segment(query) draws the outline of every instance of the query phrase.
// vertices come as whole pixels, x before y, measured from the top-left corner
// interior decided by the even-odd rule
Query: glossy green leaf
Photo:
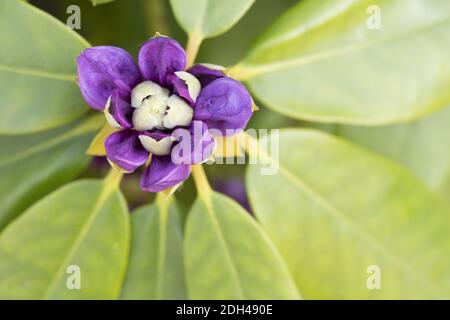
[[[358,144],[392,159],[406,166],[426,183],[429,187],[446,195],[450,195],[447,191],[450,184],[450,108],[448,107],[441,111],[436,113],[428,117],[410,123],[372,128],[349,126],[338,126],[335,132],[340,135]]]
[[[120,192],[101,181],[84,180],[70,184],[53,193],[36,204],[11,224],[0,236],[0,298],[5,299],[114,299],[118,297],[126,266],[129,243],[129,220],[127,206]],[[80,273],[80,289],[70,289],[75,274],[69,266],[78,266]]]
[[[182,226],[179,212],[175,203],[167,203],[168,200],[160,199],[157,205],[145,206],[135,211],[132,215],[132,240],[127,274],[123,286],[121,299],[186,299],[186,292],[184,274],[182,248]]]
[[[1,0],[0,5],[0,36],[2,48],[0,54],[0,88],[2,88],[0,98],[0,133],[7,134],[28,133],[56,127],[70,122],[78,118],[88,110],[84,103],[76,82],[76,58],[89,44],[74,32],[56,19],[23,1],[11,0]]]
[[[447,106],[450,102],[450,63],[448,57],[450,46],[450,1],[437,0],[304,0],[290,10],[260,37],[247,57],[238,65],[230,70],[233,76],[246,80],[252,91],[263,103],[274,110],[291,117],[320,122],[331,122],[370,125],[388,124],[418,118]],[[372,28],[379,11],[382,27],[378,30]]]
[[[213,193],[207,201],[199,199],[195,203],[189,214],[186,224],[185,235],[185,258],[186,276],[189,298],[194,299],[298,299],[299,295],[292,279],[284,263],[276,249],[266,235],[245,210],[232,200],[217,193]]]
[[[37,134],[16,136],[0,136],[0,182],[0,230],[9,222],[33,203],[54,189],[76,177],[88,164],[89,157],[85,155],[85,151],[94,135],[95,130],[100,126],[99,121],[103,117],[92,117],[76,124]]]
[[[233,26],[246,12],[252,5],[255,0],[229,0],[225,1],[211,0],[170,0],[175,16],[182,27],[190,36],[194,35],[202,39],[216,36],[225,32]]]
[[[450,261],[448,254],[450,247],[450,209],[433,193],[406,170],[393,162],[330,135],[314,130],[281,130],[279,162],[266,151],[264,159],[278,165],[278,173],[274,175],[261,175],[261,165],[250,165],[248,173],[248,190],[256,216],[281,252],[305,297],[309,299],[321,298],[332,299],[446,298],[450,297]],[[372,276],[379,276],[381,288],[372,287]],[[379,267],[380,274],[368,274],[372,266]],[[266,146],[267,142],[263,139],[260,146]]]

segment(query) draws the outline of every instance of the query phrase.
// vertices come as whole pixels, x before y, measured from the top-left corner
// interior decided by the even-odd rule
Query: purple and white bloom
[[[129,53],[119,47],[105,46],[92,47],[83,51],[77,59],[79,84],[83,97],[92,108],[103,111],[110,126],[119,129],[105,140],[105,148],[108,161],[116,168],[130,173],[147,164],[151,154],[151,161],[141,179],[141,189],[150,192],[158,192],[179,184],[189,177],[192,164],[198,164],[210,159],[216,142],[209,132],[212,128],[226,135],[233,128],[236,132],[245,128],[252,114],[252,99],[245,87],[239,82],[226,76],[222,70],[211,65],[198,65],[186,70],[186,58],[185,51],[176,40],[162,36],[157,36],[146,42],[140,50],[137,65]]]

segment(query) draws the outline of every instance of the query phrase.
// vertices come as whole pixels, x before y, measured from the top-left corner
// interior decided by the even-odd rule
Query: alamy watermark
[[[69,14],[69,15],[66,21],[66,25],[71,29],[80,30],[81,28],[81,10],[79,6],[75,5],[71,5],[67,7],[66,13]]]
[[[367,277],[366,285],[369,290],[380,290],[381,288],[381,268],[377,265],[371,265],[367,267],[367,274],[369,274],[368,279]]]
[[[195,121],[190,129],[178,128],[173,132],[173,136],[178,142],[171,151],[171,159],[174,164],[196,164],[200,163],[215,164],[238,164],[259,165],[261,175],[274,175],[278,173],[279,167],[280,146],[279,131],[278,129],[269,130],[265,129],[248,129],[245,131],[237,131],[228,129],[224,132],[216,129],[209,129],[206,134],[200,121]]]
[[[369,16],[367,19],[366,23],[367,29],[372,30],[380,30],[382,26],[381,8],[379,6],[375,5],[370,5],[367,9],[367,13]]]
[[[70,290],[81,290],[81,268],[77,265],[69,265],[66,270],[66,274],[68,274],[68,276],[66,280],[66,288]]]

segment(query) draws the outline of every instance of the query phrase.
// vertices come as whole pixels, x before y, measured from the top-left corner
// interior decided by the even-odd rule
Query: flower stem
[[[107,176],[105,177],[104,182],[107,190],[111,191],[117,189],[120,185],[123,175],[121,172],[113,168],[111,168]]]
[[[204,200],[208,199],[212,191],[212,189],[207,179],[204,169],[201,165],[193,165],[192,168],[192,172],[194,179],[195,184],[197,188],[197,191],[200,197]]]
[[[156,195],[155,202],[160,210],[161,211],[166,211],[171,200],[171,195],[168,195],[163,192],[158,192]]]
[[[189,37],[188,42],[186,47],[187,63],[187,68],[190,68],[194,63],[198,53],[201,44],[203,40],[201,36],[199,36],[196,34],[191,34]]]

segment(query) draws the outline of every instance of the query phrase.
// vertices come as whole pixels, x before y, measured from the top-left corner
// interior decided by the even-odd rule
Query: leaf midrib
[[[3,158],[0,162],[0,168],[15,162],[23,160],[31,156],[51,148],[64,142],[93,131],[101,125],[96,125],[97,121],[96,120],[100,118],[96,115],[87,119],[78,126],[62,134],[43,141],[35,145],[24,150],[22,150],[12,155],[12,156]]]
[[[114,190],[109,188],[104,184],[101,192],[98,199],[94,204],[92,212],[89,218],[82,227],[79,235],[75,239],[66,256],[63,260],[58,269],[54,275],[55,275],[50,281],[50,283],[47,289],[44,293],[42,297],[43,300],[46,300],[50,298],[50,296],[57,285],[65,269],[70,261],[76,253],[88,232],[89,232],[97,217],[106,201]]]
[[[283,35],[278,38],[267,40],[261,43],[255,48],[254,53],[262,50],[266,50],[275,46],[285,43],[302,35],[302,33],[314,30],[315,31],[332,22],[339,18],[344,14],[349,13],[348,9],[353,7],[355,4],[359,4],[364,3],[359,0],[350,0],[349,3],[345,4],[338,5],[337,9],[329,16],[327,20],[321,20],[319,19],[318,23],[314,24],[314,27],[310,29],[305,29],[305,25],[302,24],[291,30],[287,32],[283,32]],[[367,3],[369,0],[362,0]],[[323,19],[323,17],[320,18]]]
[[[46,78],[61,81],[65,81],[76,82],[77,74],[67,74],[52,72],[36,69],[25,68],[21,68],[13,66],[8,66],[0,63],[0,71],[25,75],[36,77]]]
[[[168,218],[169,210],[167,206],[168,204],[163,205],[158,205],[157,207],[159,218],[159,240],[158,253],[157,268],[156,275],[157,273],[156,282],[156,299],[164,299],[164,290],[166,258],[166,249]]]
[[[238,290],[239,297],[245,298],[245,296],[241,283],[239,275],[237,271],[232,257],[230,251],[223,234],[216,216],[214,210],[211,197],[213,196],[209,194],[209,198],[201,200],[206,208],[209,217],[218,237],[220,245],[223,247],[224,256],[229,267],[230,271],[235,283],[235,285]]]
[[[323,61],[327,59],[334,58],[356,52],[356,51],[368,49],[379,44],[384,44],[389,42],[407,37],[412,34],[416,35],[422,33],[427,32],[431,29],[444,24],[449,23],[449,17],[425,26],[408,31],[391,37],[387,37],[380,40],[370,41],[363,42],[316,53],[292,59],[288,59],[277,62],[262,64],[242,63],[232,68],[238,69],[237,73],[232,71],[233,75],[240,80],[248,80],[266,74],[274,73],[288,68],[292,68]]]

